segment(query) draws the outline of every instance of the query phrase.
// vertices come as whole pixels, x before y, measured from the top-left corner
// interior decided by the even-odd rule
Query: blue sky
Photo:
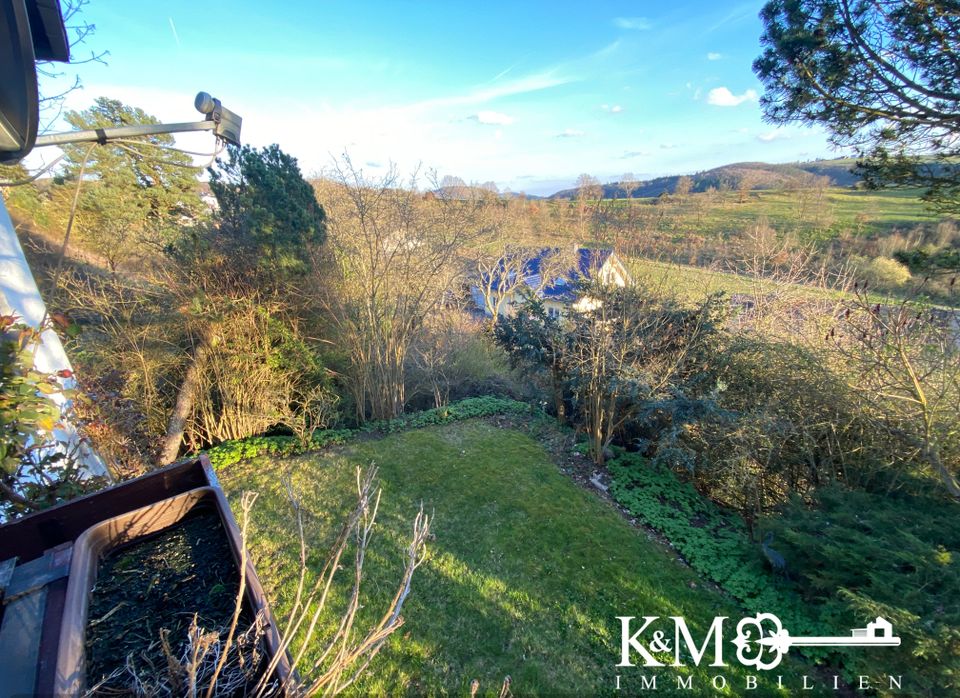
[[[532,193],[548,193],[571,183],[584,171],[609,182],[627,171],[640,178],[691,172],[745,159],[778,162],[834,156],[822,132],[797,125],[779,129],[763,122],[757,101],[762,88],[750,68],[759,51],[761,1],[736,4],[709,2],[396,2],[183,2],[143,3],[126,0],[92,0],[83,13],[97,31],[74,55],[82,59],[92,50],[108,50],[107,64],[76,65],[85,89],[70,96],[69,107],[82,109],[101,94],[141,107],[165,121],[193,120],[192,95],[206,89],[243,117],[243,140],[256,146],[275,142],[298,158],[305,173],[322,172],[344,151],[369,175],[382,174],[392,161],[405,173],[417,167]],[[190,149],[210,150],[209,136],[191,136],[178,141]]]

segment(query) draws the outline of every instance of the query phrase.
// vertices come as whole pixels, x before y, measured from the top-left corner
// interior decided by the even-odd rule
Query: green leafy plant
[[[892,622],[902,645],[883,652],[884,672],[909,678],[913,694],[938,696],[956,692],[960,686],[960,528],[956,523],[955,504],[928,485],[926,494],[918,495],[902,491],[888,495],[850,489],[837,484],[818,489],[813,505],[795,496],[778,515],[764,520],[764,526],[776,534],[778,549],[789,559],[803,599],[834,628],[860,627],[880,615]],[[844,657],[845,670],[851,675],[868,674],[876,668],[877,656],[849,652]]]
[[[752,613],[769,612],[776,614],[793,634],[827,635],[815,614],[811,614],[790,579],[775,576],[763,560],[760,546],[751,539],[741,519],[725,512],[697,492],[691,484],[682,482],[666,467],[648,461],[636,453],[624,453],[607,465],[612,481],[610,492],[616,501],[645,523],[663,534],[692,567],[736,598]],[[825,655],[815,649],[807,656],[820,658]]]
[[[529,404],[509,399],[486,396],[465,399],[447,406],[410,414],[396,419],[371,422],[360,429],[332,429],[315,431],[305,445],[294,436],[260,436],[223,442],[205,452],[215,469],[222,469],[242,461],[265,455],[280,457],[288,457],[334,445],[343,444],[362,433],[391,433],[500,414],[509,415],[530,414],[533,410]]]
[[[53,375],[34,369],[34,356],[44,328],[34,328],[18,322],[14,315],[0,316],[0,330],[4,335],[0,348],[0,461],[0,516],[7,517],[43,508],[77,495],[100,483],[95,479],[85,479],[75,457],[76,446],[59,440],[55,432],[69,413],[70,401],[78,397],[76,391],[64,388],[60,380],[73,378],[67,369]]]

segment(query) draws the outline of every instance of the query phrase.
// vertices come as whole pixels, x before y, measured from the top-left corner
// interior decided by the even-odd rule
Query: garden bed
[[[201,487],[89,527],[74,545],[57,661],[57,694],[73,695],[86,689],[114,694],[149,687],[148,693],[175,694],[195,675],[199,685],[216,673],[217,660],[233,619],[240,579],[240,544],[220,492],[212,487]],[[272,652],[276,642],[266,627],[267,614],[253,610],[266,606],[248,560],[246,586],[235,640],[220,678],[241,691],[253,683],[260,661]],[[284,667],[278,667],[279,679],[286,675]]]
[[[106,678],[123,672],[130,656],[130,671],[148,677],[156,677],[166,671],[167,659],[160,637],[165,631],[176,656],[187,637],[195,616],[198,627],[225,634],[234,613],[239,576],[223,526],[215,509],[199,506],[179,523],[162,532],[110,553],[100,563],[95,587],[91,593],[85,644],[87,661],[86,673],[88,686],[98,685]],[[117,679],[103,683],[102,688],[122,687],[124,683]],[[241,627],[249,626],[250,617],[241,617]]]

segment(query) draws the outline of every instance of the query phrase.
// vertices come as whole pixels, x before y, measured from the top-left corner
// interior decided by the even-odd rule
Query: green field
[[[414,577],[414,589],[403,614],[407,620],[353,691],[360,695],[468,695],[472,679],[480,680],[481,695],[496,695],[504,676],[510,675],[515,695],[634,695],[643,669],[616,669],[620,642],[617,615],[683,615],[698,637],[717,614],[737,619],[743,614],[731,599],[712,589],[663,545],[630,524],[608,504],[561,473],[541,444],[525,431],[476,420],[361,441],[333,450],[273,463],[261,458],[232,466],[220,475],[233,502],[243,490],[259,490],[252,542],[256,565],[281,619],[291,605],[298,547],[279,475],[288,471],[307,508],[307,532],[319,559],[345,507],[350,504],[355,465],[378,465],[383,493],[377,538],[365,571],[366,614],[378,615],[394,588],[400,571],[400,549],[420,501],[435,515],[431,557]],[[659,669],[660,695],[675,694],[677,671],[691,672],[694,689],[681,695],[740,695],[746,673],[726,648],[727,668]],[[797,686],[802,667],[789,661],[777,669],[787,685]],[[715,692],[709,681],[719,672],[730,682],[726,690]],[[758,694],[778,695],[763,676]],[[613,691],[616,673],[621,673],[624,691]]]
[[[665,227],[680,233],[721,239],[749,229],[763,219],[779,233],[793,233],[805,240],[823,240],[845,235],[859,236],[912,230],[916,225],[937,223],[943,217],[928,209],[918,190],[896,190],[870,191],[845,188],[828,188],[821,190],[810,189],[790,190],[751,190],[742,202],[739,192],[697,193],[680,199],[672,197],[657,205],[653,199],[637,199],[630,202],[634,205],[663,206],[664,216],[657,215],[661,229]],[[627,200],[619,200],[614,203],[619,206],[627,205]]]
[[[791,299],[808,299],[812,301],[824,301],[841,302],[845,296],[841,291],[800,284],[786,284],[730,272],[687,265],[633,257],[623,260],[635,281],[644,286],[689,303],[699,303],[712,293],[724,293],[728,296],[740,294],[754,297],[767,293],[787,293]],[[876,302],[887,302],[888,296],[871,293],[867,297]]]
[[[699,300],[713,293],[723,292],[729,295],[756,293],[761,282],[753,278],[731,272],[720,271],[687,265],[632,257],[624,262],[637,282],[655,288],[669,289],[681,297],[693,301]]]
[[[896,229],[907,230],[919,224],[937,222],[941,216],[930,211],[919,197],[920,192],[911,190],[895,191],[867,191],[831,188],[819,194],[815,191],[764,190],[751,192],[744,203],[738,203],[735,194],[728,194],[725,202],[703,217],[702,224],[695,232],[720,234],[746,228],[764,216],[774,228],[781,231],[822,231],[826,237],[834,237],[842,232],[860,235],[871,232],[882,233]],[[697,216],[695,211],[686,210],[686,220],[695,224]]]

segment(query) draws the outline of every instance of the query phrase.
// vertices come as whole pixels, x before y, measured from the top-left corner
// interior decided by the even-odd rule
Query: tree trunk
[[[209,349],[211,332],[208,328],[202,333],[181,385],[178,391],[176,400],[161,447],[160,464],[167,464],[176,460],[183,439],[186,423],[194,404],[201,371],[205,356]]]
[[[933,467],[951,496],[956,500],[960,500],[960,483],[958,483],[957,478],[943,462],[935,446],[928,443],[924,445],[924,454],[927,460]]]

